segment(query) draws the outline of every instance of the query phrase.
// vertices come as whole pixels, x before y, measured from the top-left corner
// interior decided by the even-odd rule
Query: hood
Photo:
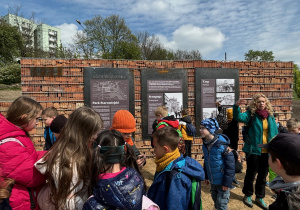
[[[22,136],[27,137],[27,136],[24,130],[23,130],[17,126],[8,121],[1,113],[0,115],[0,141],[7,138],[16,138]]]
[[[171,126],[176,129],[178,129],[179,123],[177,119],[173,117],[175,116],[172,115],[170,116],[166,116],[168,117],[163,118],[160,120],[158,120],[158,124],[161,122],[165,122],[170,126]]]
[[[192,121],[191,117],[187,115],[185,116],[184,117],[179,120],[181,120],[187,123],[191,123]]]
[[[203,181],[205,178],[204,170],[203,169],[199,162],[194,159],[187,157],[183,158],[182,154],[181,156],[174,161],[172,166],[171,169],[177,169],[181,170],[181,172],[185,174],[189,177],[190,177],[194,178],[199,181]]]
[[[97,185],[94,189],[94,198],[104,206],[109,206],[114,208],[112,209],[120,208],[118,209],[138,210],[142,209],[142,197],[144,190],[144,185],[143,178],[139,175],[137,171],[132,168],[126,168],[124,171],[115,177],[108,179],[102,179],[98,181]]]
[[[275,190],[275,191],[278,190],[284,190],[289,191],[296,187],[298,187],[300,185],[300,181],[287,183],[284,182],[282,177],[278,176],[276,176],[270,183],[269,185],[270,189]]]

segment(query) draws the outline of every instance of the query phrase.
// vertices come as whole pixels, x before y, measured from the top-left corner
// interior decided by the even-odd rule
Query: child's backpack
[[[178,147],[179,151],[181,154],[185,154],[185,143],[183,138],[182,135],[181,131],[177,128],[176,131],[178,132],[180,139],[179,144],[178,142]],[[156,127],[156,129],[162,125],[168,126],[170,125],[165,122],[163,121],[159,123],[158,124]]]
[[[190,199],[188,209],[191,210],[202,210],[202,206],[201,191],[201,181],[197,181],[195,178],[191,178],[192,183]],[[166,187],[167,191],[168,191],[170,187],[171,181],[178,173],[179,171],[176,169],[172,169],[174,170],[169,171],[167,175],[166,182]]]
[[[193,136],[193,138],[196,134],[196,130],[195,126],[191,123],[186,123],[186,132],[188,136]]]

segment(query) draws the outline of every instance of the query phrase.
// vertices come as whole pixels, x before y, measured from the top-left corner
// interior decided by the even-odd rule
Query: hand
[[[239,99],[236,103],[237,106],[243,105],[247,104],[247,100],[245,99]]]
[[[222,190],[225,191],[229,190],[228,189],[228,187],[224,186],[222,186]]]
[[[138,167],[139,165],[139,167],[141,170],[144,165],[146,161],[146,157],[145,154],[142,154],[137,157],[137,162],[136,160]]]
[[[218,101],[215,102],[215,103],[217,107],[221,106],[221,103]]]
[[[204,181],[206,185],[210,185],[208,184],[210,183],[208,179],[205,179]]]

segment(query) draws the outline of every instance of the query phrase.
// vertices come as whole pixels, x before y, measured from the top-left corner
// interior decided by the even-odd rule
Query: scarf
[[[256,110],[256,114],[258,115],[263,119],[267,118],[269,115],[268,111],[266,110]]]
[[[180,153],[178,149],[179,148],[175,148],[177,149],[172,152],[168,153],[166,153],[162,158],[158,159],[156,157],[155,162],[156,166],[157,164],[156,171],[159,172],[160,172],[164,170],[165,168],[166,167],[173,161],[179,157],[180,157]]]
[[[132,138],[126,138],[128,139],[124,139],[126,143],[127,143],[131,146],[135,145],[134,144]]]

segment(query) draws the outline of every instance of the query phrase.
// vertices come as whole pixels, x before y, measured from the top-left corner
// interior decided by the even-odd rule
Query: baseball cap
[[[300,164],[300,136],[296,134],[292,133],[280,133],[274,137],[268,144],[258,144],[258,147],[263,148],[274,151],[275,152],[280,156],[289,161]]]

